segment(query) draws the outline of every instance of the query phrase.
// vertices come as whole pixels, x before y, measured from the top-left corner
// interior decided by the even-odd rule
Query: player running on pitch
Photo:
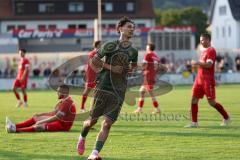
[[[105,142],[106,141],[113,123],[117,120],[119,114],[125,97],[125,93],[127,88],[127,75],[131,70],[137,66],[138,53],[136,49],[132,47],[132,44],[129,40],[132,38],[135,27],[134,22],[126,17],[124,17],[118,22],[117,29],[118,33],[120,33],[120,37],[119,40],[108,42],[104,44],[98,51],[96,56],[92,59],[91,63],[97,68],[103,68],[99,75],[97,79],[97,84],[94,96],[94,101],[92,109],[90,113],[90,118],[83,122],[83,127],[81,132],[77,146],[77,150],[80,155],[84,154],[85,146],[85,141],[88,133],[92,126],[96,124],[99,117],[103,115],[104,116],[101,128],[96,140],[95,146],[92,152],[88,158],[90,160],[97,160],[101,159],[99,153],[103,147]],[[105,63],[100,59],[105,57]]]
[[[86,112],[85,107],[85,103],[87,99],[88,95],[92,89],[94,89],[96,85],[95,78],[96,80],[96,74],[98,74],[94,70],[88,62],[85,73],[86,77],[85,87],[82,95],[82,99],[80,108],[80,112]],[[89,59],[93,58],[96,54],[98,49],[99,49],[101,45],[101,41],[95,41],[93,44],[94,49],[90,52],[89,51],[88,57]]]

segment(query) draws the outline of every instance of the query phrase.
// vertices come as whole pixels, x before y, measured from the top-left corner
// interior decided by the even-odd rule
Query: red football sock
[[[27,94],[25,94],[24,97],[24,102],[27,102]]]
[[[84,109],[85,103],[87,99],[87,96],[82,96],[82,98],[81,107],[79,108]]]
[[[31,118],[23,122],[16,124],[16,128],[20,128],[29,127],[36,123],[37,122],[33,119],[35,118]]]
[[[20,128],[16,128],[16,132],[35,132],[37,130],[35,128],[31,126],[32,127]]]
[[[159,107],[158,106],[158,102],[157,101],[153,101],[152,103],[155,108]]]
[[[224,119],[228,119],[229,117],[228,113],[227,113],[221,104],[217,103],[216,104],[214,107],[223,117]]]
[[[18,93],[16,92],[14,92],[15,96],[16,96],[17,100],[20,100],[20,97]]]
[[[198,117],[197,113],[198,115],[198,104],[192,104],[191,107],[192,121],[193,122],[197,122],[198,121],[197,117]]]
[[[144,104],[144,100],[139,100],[138,105],[138,107],[142,108]]]

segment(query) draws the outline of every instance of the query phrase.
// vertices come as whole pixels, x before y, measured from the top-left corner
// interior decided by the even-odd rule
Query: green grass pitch
[[[176,86],[170,93],[157,97],[162,111],[162,117],[151,117],[150,115],[152,108],[150,99],[147,99],[144,106],[144,114],[139,117],[134,116],[132,113],[136,107],[124,104],[120,118],[114,125],[112,129],[109,137],[101,153],[104,160],[200,160],[214,160],[239,159],[240,151],[240,89],[240,85],[221,85],[217,87],[217,101],[221,103],[231,115],[232,123],[230,127],[224,128],[220,127],[221,117],[216,111],[207,104],[205,99],[200,102],[199,115],[199,128],[191,129],[182,128],[189,123],[189,113],[188,113],[191,95],[191,86]],[[86,150],[85,154],[81,157],[76,154],[76,144],[81,128],[82,122],[77,121],[70,132],[54,133],[31,133],[9,134],[5,132],[5,117],[8,116],[15,122],[19,122],[30,117],[35,113],[44,112],[52,110],[57,101],[57,96],[55,91],[29,91],[29,108],[15,108],[16,101],[12,92],[0,92],[0,106],[1,110],[0,115],[0,159],[5,160],[25,160],[29,159],[38,160],[85,160],[91,151],[93,147],[97,133],[100,127],[100,121],[95,127],[96,130],[92,130],[87,137]],[[79,112],[80,96],[72,96],[77,106]],[[88,98],[87,106],[91,102]]]

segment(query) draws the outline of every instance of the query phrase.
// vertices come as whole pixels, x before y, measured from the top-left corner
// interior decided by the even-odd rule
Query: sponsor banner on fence
[[[195,75],[191,74],[188,75],[184,74],[166,74],[160,77],[159,76],[159,80],[167,82],[173,85],[189,85],[193,84],[194,79]],[[220,73],[222,74],[217,74],[216,73],[215,78],[218,84],[225,84],[236,83],[240,83],[240,73]],[[47,78],[29,78],[28,89],[47,89],[48,87],[48,83]],[[2,78],[0,80],[0,90],[11,90],[12,88],[13,83],[14,79],[10,79]],[[68,77],[65,82],[68,84],[73,85],[84,87],[84,81],[82,77]],[[140,82],[135,82],[138,83]]]

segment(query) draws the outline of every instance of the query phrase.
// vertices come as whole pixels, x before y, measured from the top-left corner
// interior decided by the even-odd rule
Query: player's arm
[[[59,120],[59,117],[56,115],[58,114],[54,115],[50,117],[37,122],[36,121],[36,125],[39,125],[40,124],[53,122]]]
[[[194,66],[200,67],[203,68],[211,68],[213,64],[213,61],[209,59],[210,60],[205,61],[207,62],[196,61],[192,60],[191,64]]]
[[[167,68],[166,66],[160,63],[158,63],[157,68],[157,72],[162,73],[166,73],[168,69]]]
[[[107,69],[115,73],[117,73],[121,74],[123,70],[123,67],[121,66],[117,66],[119,65],[114,66],[104,62],[99,56],[94,56],[91,60],[90,58],[90,62],[91,68],[92,66],[94,70],[98,70],[98,71],[102,69],[103,68]]]
[[[21,79],[21,82],[25,80],[27,75],[29,71],[29,64],[25,65],[25,67],[24,72]]]

